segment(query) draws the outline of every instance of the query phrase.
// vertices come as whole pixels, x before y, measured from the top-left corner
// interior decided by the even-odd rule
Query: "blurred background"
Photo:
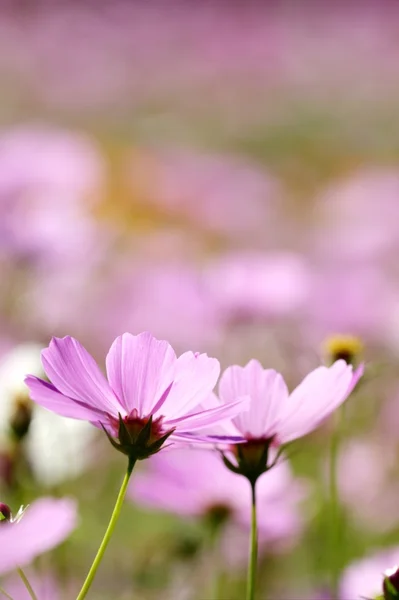
[[[359,336],[367,365],[366,378],[348,403],[339,459],[340,514],[346,538],[333,557],[327,541],[330,520],[327,468],[331,422],[301,443],[287,462],[271,504],[285,507],[278,532],[265,525],[259,598],[322,599],[328,588],[331,560],[341,569],[372,551],[399,546],[398,408],[399,316],[399,8],[396,2],[180,2],[45,2],[21,0],[0,5],[0,406],[0,494],[15,507],[43,494],[76,496],[82,524],[64,545],[37,561],[34,577],[53,579],[58,592],[48,592],[49,599],[72,597],[85,575],[105,528],[125,465],[98,432],[28,406],[22,382],[24,373],[40,371],[39,352],[52,336],[76,336],[102,365],[110,344],[119,333],[147,330],[169,341],[177,351],[200,350],[218,358],[223,367],[256,358],[266,367],[280,369],[290,387],[327,358],[323,343],[332,334]],[[142,482],[159,491],[157,498],[135,487],[92,590],[91,598],[201,600],[213,599],[215,555],[218,563],[218,599],[233,600],[243,598],[248,523],[228,523],[217,537],[207,519],[214,509],[229,506],[235,487],[222,500],[199,487],[189,511],[183,491],[169,504],[151,470],[171,467],[150,461],[141,468]],[[23,405],[30,412],[25,428],[10,436],[10,426]]]

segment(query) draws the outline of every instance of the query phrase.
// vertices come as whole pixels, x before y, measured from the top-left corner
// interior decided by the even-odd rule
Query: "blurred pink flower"
[[[88,203],[96,202],[100,199],[104,182],[104,167],[102,158],[91,141],[83,135],[49,126],[32,124],[0,132],[0,177],[1,247],[4,252],[17,258],[43,260],[47,263],[73,258],[91,249],[95,230],[92,220],[85,211]]]
[[[348,365],[342,360],[337,361],[330,367],[321,366],[313,371],[289,394],[287,387],[281,375],[272,369],[264,369],[257,360],[252,360],[244,367],[236,365],[227,368],[222,375],[219,384],[219,397],[222,405],[228,405],[234,400],[245,397],[250,401],[249,410],[241,412],[228,423],[220,425],[231,435],[243,435],[248,441],[255,440],[272,441],[273,445],[286,443],[308,434],[314,429],[340,405],[346,400],[363,373],[363,365],[353,372],[352,366]],[[217,398],[211,395],[207,400],[207,405],[217,405]]]
[[[395,447],[369,436],[365,439],[355,438],[348,441],[341,449],[337,471],[340,497],[341,501],[345,504],[356,524],[363,530],[386,533],[392,530],[399,522],[399,517],[397,509],[397,501],[399,493],[399,484],[396,479],[395,474],[397,460],[396,458],[397,452]]]
[[[386,548],[378,553],[352,563],[344,572],[340,583],[339,596],[339,600],[360,600],[364,598],[372,598],[381,597],[383,590],[383,581],[385,572],[399,564],[399,547],[393,547],[391,548]]]
[[[150,333],[145,332],[136,336],[126,333],[116,339],[112,345],[106,360],[108,381],[101,372],[95,361],[78,341],[70,337],[52,339],[49,347],[42,352],[42,364],[52,384],[30,375],[26,380],[32,399],[46,408],[64,416],[89,421],[99,427],[103,426],[113,435],[118,436],[119,418],[123,420],[125,426],[135,432],[142,430],[149,418],[153,418],[152,435],[157,442],[168,432],[173,432],[170,440],[179,440],[180,435],[202,428],[237,414],[243,405],[241,399],[226,405],[193,412],[211,392],[219,375],[219,362],[205,354],[186,352],[178,358],[168,342],[155,339]]]
[[[0,547],[2,548],[0,564],[0,576],[16,568],[30,563],[38,556],[61,544],[70,534],[76,526],[77,515],[76,504],[72,499],[59,499],[44,497],[33,502],[25,511],[20,518],[13,522],[0,521]]]
[[[308,271],[304,262],[299,255],[287,253],[280,253],[264,254],[252,252],[224,254],[212,262],[208,268],[205,275],[210,294],[219,312],[221,319],[232,321],[265,319],[284,316],[294,313],[303,307],[308,298],[310,281]]]
[[[121,328],[133,331],[149,330],[159,337],[170,340],[176,347],[183,349],[192,346],[209,351],[220,335],[219,316],[216,312],[213,302],[202,280],[200,271],[190,262],[176,259],[147,261],[143,256],[139,262],[134,258],[121,264],[111,275],[112,284],[106,281],[96,306],[101,316],[95,322],[96,331],[108,339],[115,337]]]
[[[39,574],[32,570],[28,569],[25,573],[35,593],[40,600],[61,600],[60,586],[55,578],[51,573]],[[19,576],[15,574],[12,574],[2,581],[2,588],[15,600],[31,600],[31,596],[27,590],[25,585]]]
[[[347,259],[369,259],[378,258],[387,253],[398,248],[398,238],[396,224],[399,217],[399,174],[398,170],[377,167],[355,173],[345,180],[334,183],[320,197],[316,206],[316,217],[320,218],[319,228],[316,233],[316,242],[318,250],[330,257]]]
[[[215,232],[238,238],[244,238],[250,236],[265,236],[265,228],[272,219],[275,224],[277,201],[281,193],[277,183],[271,176],[244,159],[214,155],[209,155],[179,150],[164,150],[151,154],[135,157],[131,165],[130,175],[133,187],[149,202],[154,204],[169,214],[186,218],[196,227],[204,228],[209,232]]]
[[[235,523],[249,530],[251,496],[248,481],[226,469],[220,456],[209,450],[181,449],[162,453],[151,458],[147,471],[137,473],[131,484],[129,493],[132,500],[146,507],[165,511],[185,517],[209,518],[220,513],[224,514],[228,523]],[[299,503],[305,496],[305,487],[300,481],[293,478],[287,463],[282,463],[260,480],[257,488],[258,502],[258,522],[262,540],[266,543],[285,546],[294,540],[301,530],[302,522],[298,507]]]
[[[338,262],[320,263],[315,269],[310,294],[313,300],[308,306],[307,317],[305,321],[306,335],[314,336],[316,340],[324,339],[328,335],[339,333],[344,334],[358,335],[366,340],[382,342],[387,337],[388,321],[394,310],[395,291],[388,277],[384,274],[383,270],[368,264],[347,264],[343,265]]]

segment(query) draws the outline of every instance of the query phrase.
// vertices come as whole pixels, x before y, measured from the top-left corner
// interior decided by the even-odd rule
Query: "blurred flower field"
[[[107,436],[129,456],[142,450],[141,427],[149,434],[130,479],[119,520],[87,596],[96,600],[239,600],[247,598],[247,560],[251,526],[251,488],[245,476],[233,472],[249,460],[247,452],[266,451],[264,469],[256,481],[259,553],[255,597],[259,600],[355,600],[399,597],[399,433],[399,112],[399,6],[388,0],[328,4],[308,1],[214,2],[48,2],[5,2],[0,15],[0,409],[0,597],[25,600],[33,597],[17,570],[21,566],[38,600],[77,599],[110,518],[127,465],[127,457],[113,449]],[[85,377],[95,377],[93,363],[71,338],[79,341],[108,376],[109,385],[101,379],[102,403],[93,398]],[[175,365],[170,348],[139,334],[146,331],[171,345],[179,358]],[[312,388],[307,378],[321,375]]]

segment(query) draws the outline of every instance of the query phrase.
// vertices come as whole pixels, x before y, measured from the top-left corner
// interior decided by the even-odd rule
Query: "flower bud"
[[[360,358],[363,352],[363,345],[360,339],[354,336],[348,335],[335,335],[330,337],[329,337],[324,341],[323,346],[324,354],[328,363],[332,364],[338,360],[344,360],[347,364],[354,365],[358,364],[360,362]]]
[[[386,571],[383,583],[383,596],[384,600],[399,600],[399,567],[395,566],[395,567]]]
[[[4,503],[0,503],[0,524],[4,521],[10,521],[12,516],[11,510],[8,505]]]
[[[9,425],[13,436],[19,441],[23,439],[28,432],[32,418],[32,404],[28,397],[21,395],[16,398]]]

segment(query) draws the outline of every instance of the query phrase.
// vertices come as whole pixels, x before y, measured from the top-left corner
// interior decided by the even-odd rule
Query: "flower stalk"
[[[248,564],[247,593],[246,600],[254,600],[255,596],[257,569],[258,545],[257,518],[256,501],[256,479],[250,482],[251,488],[251,527],[250,540]]]
[[[83,600],[86,596],[91,586],[106,549],[113,533],[120,514],[130,479],[136,460],[131,458],[130,457],[127,470],[123,480],[110,520],[107,528],[101,543],[85,581],[78,595],[76,600]]]
[[[339,499],[337,476],[338,470],[338,462],[341,437],[341,428],[343,417],[343,407],[341,411],[337,411],[335,418],[334,428],[332,433],[330,451],[329,474],[330,504],[330,547],[331,553],[330,557],[331,571],[331,589],[333,598],[337,598],[340,573],[340,556],[342,540],[342,528]]]
[[[18,573],[28,592],[31,599],[32,600],[38,600],[38,599],[30,583],[23,570],[20,567],[16,569]]]

